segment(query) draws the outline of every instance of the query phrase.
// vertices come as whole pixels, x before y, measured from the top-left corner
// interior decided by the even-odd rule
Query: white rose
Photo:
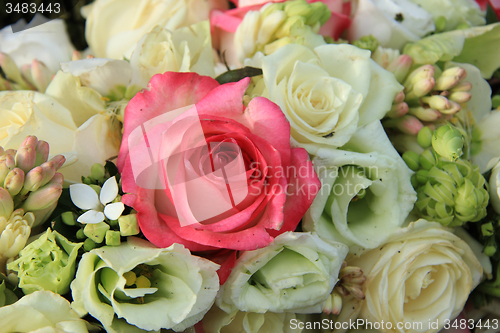
[[[190,25],[208,19],[210,10],[217,7],[225,7],[220,0],[207,1],[191,0],[97,0],[85,9],[88,15],[86,23],[86,39],[95,56],[103,58],[123,59],[123,57],[130,58],[137,42],[157,25],[170,30]]]
[[[173,31],[169,31],[158,26],[154,28],[151,32],[142,37],[132,55],[130,62],[132,70],[132,79],[130,84],[131,90],[136,92],[141,89],[146,87],[152,76],[156,74],[162,74],[168,71],[179,72],[195,72],[201,75],[215,77],[213,54],[210,31],[210,25],[209,21],[204,21],[199,23]]]
[[[89,175],[91,166],[95,163],[104,163],[106,159],[117,156],[120,141],[117,121],[105,114],[104,103],[100,98],[99,94],[89,88],[81,87],[79,79],[70,75],[60,72],[48,88],[45,94],[29,91],[20,91],[14,92],[8,91],[0,92],[0,145],[6,149],[17,149],[27,135],[34,135],[50,144],[50,154],[64,154],[67,159],[66,164],[60,171],[68,182],[81,182],[81,176]]]
[[[339,317],[348,318],[348,313],[359,312],[360,317],[375,323],[386,322],[385,329],[381,329],[382,332],[438,332],[444,325],[446,320],[452,320],[461,312],[470,293],[479,283],[482,277],[483,269],[468,244],[438,223],[418,220],[393,235],[384,246],[362,253],[357,253],[347,259],[348,265],[362,268],[367,280],[362,286],[366,297],[364,301],[348,301]],[[397,323],[408,323],[407,329],[397,330]],[[428,326],[438,321],[436,326]],[[388,328],[390,322],[393,329]]]
[[[389,111],[395,97],[403,88],[397,81],[393,74],[383,69],[370,58],[370,51],[360,49],[354,46],[345,44],[337,45],[330,44],[317,47],[313,50],[301,45],[291,44],[282,47],[272,54],[262,59],[263,79],[266,85],[262,95],[280,106],[290,123],[292,140],[313,155],[320,147],[339,147],[345,144],[356,131],[358,127],[380,119]]]
[[[347,38],[351,41],[370,34],[377,38],[382,46],[396,49],[400,49],[408,42],[418,41],[422,37],[435,30],[433,18],[431,14],[409,0],[357,0],[357,8],[353,20],[348,30]]]
[[[25,65],[31,65],[33,60],[36,59],[44,63],[53,74],[59,70],[60,62],[70,61],[74,50],[68,35],[66,31],[66,27],[62,19],[56,19],[29,29],[13,33],[10,25],[0,30],[0,52],[7,53],[15,62],[18,67]]]

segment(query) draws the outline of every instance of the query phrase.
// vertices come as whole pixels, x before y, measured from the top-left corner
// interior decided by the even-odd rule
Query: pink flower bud
[[[24,182],[25,174],[23,170],[19,168],[15,168],[9,172],[6,177],[4,181],[4,185],[3,187],[8,191],[11,196],[14,196],[18,194],[21,190],[23,186]]]
[[[36,166],[40,165],[48,160],[49,152],[49,144],[45,141],[41,140],[37,142],[36,149]]]
[[[37,191],[31,192],[21,207],[26,211],[35,211],[44,209],[49,207],[57,202],[62,192],[62,184],[50,183],[38,189]]]

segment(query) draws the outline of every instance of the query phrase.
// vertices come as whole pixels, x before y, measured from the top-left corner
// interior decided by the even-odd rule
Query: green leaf
[[[223,84],[231,82],[236,82],[246,77],[251,77],[255,76],[262,75],[262,69],[247,66],[239,69],[233,70],[228,71],[218,76],[216,79],[220,84]]]

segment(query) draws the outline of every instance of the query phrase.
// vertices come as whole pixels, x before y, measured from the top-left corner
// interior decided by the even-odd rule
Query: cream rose
[[[123,57],[130,58],[137,42],[157,25],[170,30],[190,25],[208,19],[210,10],[214,8],[223,8],[228,5],[219,0],[202,1],[194,0],[98,0],[84,8],[87,15],[86,28],[86,39],[95,56],[104,58],[123,59]]]
[[[339,147],[345,144],[356,131],[358,127],[382,118],[391,107],[396,94],[403,89],[392,74],[381,67],[370,58],[370,52],[348,44],[336,45],[331,44],[317,47],[313,50],[301,45],[290,44],[263,58],[263,82],[257,83],[256,92],[264,84],[262,95],[279,105],[285,114],[291,125],[291,134],[293,141],[314,155],[320,147]]]
[[[445,320],[452,320],[461,312],[470,293],[480,282],[483,272],[481,265],[468,244],[438,223],[419,220],[396,232],[382,247],[362,253],[354,253],[346,259],[350,266],[359,266],[368,278],[362,287],[367,299],[363,301],[351,301],[344,305],[340,318],[348,318],[358,312],[360,317],[375,323],[386,322],[382,332],[437,332],[445,325]],[[397,330],[397,323],[407,323],[406,329]],[[419,328],[416,323],[422,323]]]
[[[215,77],[213,55],[210,31],[210,25],[208,21],[204,21],[199,23],[172,31],[167,30],[157,26],[149,33],[142,37],[132,55],[130,62],[132,70],[132,77],[129,89],[135,93],[139,90],[146,87],[152,76],[170,71],[177,72],[195,72],[201,75]]]
[[[0,145],[6,149],[16,149],[23,141],[26,136],[33,135],[49,143],[51,155],[64,154],[67,159],[66,166],[59,170],[69,182],[81,182],[81,176],[89,174],[91,166],[95,163],[104,163],[106,159],[117,155],[119,144],[119,132],[113,120],[105,114],[104,102],[100,99],[100,95],[91,89],[81,87],[78,78],[60,72],[56,77],[47,90],[45,94],[29,91],[20,91],[14,92],[8,91],[0,92]]]

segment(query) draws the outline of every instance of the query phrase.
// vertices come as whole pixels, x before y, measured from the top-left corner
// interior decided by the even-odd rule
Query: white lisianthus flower
[[[338,274],[344,259],[348,252],[347,246],[341,243],[325,242],[315,234],[287,232],[280,235],[267,247],[251,251],[245,251],[238,259],[228,278],[222,287],[216,300],[217,306],[227,313],[231,313],[236,309],[247,312],[264,313],[268,311],[274,312],[317,313],[322,311],[324,302],[330,294],[338,279]]]
[[[48,291],[37,291],[29,295],[24,296],[13,304],[6,306],[0,308],[0,318],[2,318],[2,325],[0,332],[66,333],[88,333],[92,326],[82,319],[78,315],[71,307],[69,302],[58,294]]]
[[[130,85],[130,89],[134,92],[146,87],[152,76],[156,74],[162,74],[168,71],[181,72],[195,72],[201,75],[215,77],[214,63],[209,21],[204,21],[199,23],[172,31],[167,30],[157,26],[150,32],[143,36],[138,43],[131,57],[130,62],[132,70],[132,79]]]
[[[381,332],[400,332],[397,328],[397,323],[410,323],[404,332],[438,332],[445,324],[447,320],[453,320],[462,310],[471,292],[479,283],[483,274],[483,269],[468,244],[438,223],[419,220],[398,231],[381,247],[361,253],[355,253],[347,258],[348,265],[360,267],[367,278],[363,285],[363,290],[366,296],[365,301],[350,300],[344,304],[340,318],[346,318],[359,316],[372,322],[392,323],[392,330],[387,324]],[[420,323],[422,328],[417,328],[416,323]],[[437,326],[429,326],[437,321]]]
[[[301,45],[291,44],[282,47],[272,54],[262,59],[263,79],[265,86],[261,94],[280,106],[290,123],[292,141],[297,145],[306,149],[309,153],[315,154],[320,147],[339,147],[345,144],[359,127],[382,118],[391,107],[395,97],[403,88],[397,81],[393,74],[383,69],[370,58],[370,51],[360,49],[354,46],[345,44],[337,45],[330,44],[317,47],[313,50]]]
[[[481,10],[478,3],[474,0],[411,0],[411,1],[430,13],[435,20],[444,18],[443,22],[446,22],[442,31],[447,31],[455,29],[461,24],[465,24],[471,26],[476,26],[485,25],[486,21],[485,16],[486,13]]]
[[[412,0],[357,0],[357,8],[354,17],[347,34],[348,39],[352,41],[371,34],[379,40],[381,46],[397,49],[401,49],[407,42],[412,42],[417,41],[429,33],[435,30],[434,20],[431,14],[411,1]]]
[[[17,149],[28,135],[35,135],[41,140],[48,141],[53,155],[62,154],[66,157],[67,162],[59,171],[68,182],[81,182],[81,176],[89,175],[92,164],[99,163],[104,163],[106,159],[117,155],[120,141],[120,135],[117,123],[105,113],[105,105],[99,93],[87,87],[82,87],[79,79],[69,74],[59,72],[49,86],[45,94],[30,91],[0,92],[0,145],[6,149]]]
[[[305,230],[315,232],[324,239],[338,241],[351,246],[356,245],[362,248],[370,249],[377,247],[384,242],[387,237],[401,226],[412,209],[416,199],[416,194],[411,184],[411,171],[407,166],[391,144],[381,124],[377,121],[360,128],[342,149],[319,149],[313,161],[315,168],[322,183],[322,187],[310,208],[304,217],[303,226]]]
[[[98,0],[85,7],[86,21],[86,39],[92,51],[96,57],[117,59],[130,58],[137,42],[157,25],[170,30],[190,25],[208,19],[210,10],[214,8],[223,8],[228,5],[219,0],[205,1],[187,0]]]
[[[180,332],[200,321],[213,304],[219,287],[219,280],[216,271],[220,266],[211,261],[191,254],[183,245],[175,244],[167,248],[157,248],[145,240],[129,237],[126,243],[116,246],[107,246],[93,250],[83,255],[78,267],[75,280],[71,283],[73,300],[72,307],[81,317],[88,313],[101,322],[107,332],[111,333],[126,332],[158,331],[162,329],[171,329]]]
[[[34,59],[41,61],[53,74],[59,70],[61,62],[70,61],[74,50],[66,30],[65,22],[61,19],[55,19],[29,29],[13,33],[11,25],[0,30],[0,52],[8,54],[15,62],[18,67],[26,65],[31,65]],[[37,14],[33,21],[41,19],[42,15]]]
[[[95,224],[104,221],[105,217],[111,220],[117,220],[126,208],[122,202],[113,202],[118,195],[119,188],[115,177],[115,175],[104,182],[98,197],[96,191],[88,185],[84,184],[74,184],[69,187],[72,202],[79,208],[88,211],[78,217],[77,221],[84,224]]]

